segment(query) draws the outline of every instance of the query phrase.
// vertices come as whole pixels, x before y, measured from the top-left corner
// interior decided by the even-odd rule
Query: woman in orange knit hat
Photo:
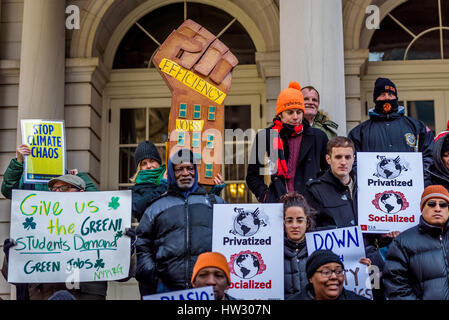
[[[281,91],[277,100],[276,115],[271,126],[257,134],[254,141],[247,172],[246,181],[249,188],[257,198],[259,202],[268,203],[279,202],[280,197],[290,191],[295,191],[301,194],[304,192],[306,182],[317,177],[318,173],[329,169],[325,158],[328,139],[325,133],[318,129],[310,127],[307,121],[303,121],[305,109],[303,95],[299,83],[291,82],[288,88]],[[263,172],[265,154],[269,158],[268,163],[271,179],[269,187],[265,184]]]

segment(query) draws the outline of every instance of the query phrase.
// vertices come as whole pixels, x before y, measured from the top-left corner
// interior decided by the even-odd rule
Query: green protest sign
[[[77,192],[46,192],[30,190],[13,190],[11,206],[11,225],[10,236],[19,244],[10,249],[8,269],[8,281],[15,283],[43,283],[64,282],[103,281],[123,279],[128,276],[130,264],[130,238],[125,235],[125,229],[131,227],[131,191]]]

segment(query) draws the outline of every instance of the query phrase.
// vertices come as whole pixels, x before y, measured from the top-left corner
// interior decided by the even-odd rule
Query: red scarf
[[[277,119],[274,119],[274,125],[271,129],[275,130],[278,134],[273,140],[273,151],[277,150],[278,154],[277,167],[277,175],[282,177],[286,179],[286,180],[290,179],[287,168],[287,163],[285,158],[283,141],[280,134],[281,130],[287,131],[290,136],[294,136],[303,132],[303,125],[301,124],[298,126],[292,127],[294,126],[284,124],[284,123]]]

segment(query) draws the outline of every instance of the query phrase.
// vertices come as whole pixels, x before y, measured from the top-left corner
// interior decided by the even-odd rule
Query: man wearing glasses
[[[226,202],[216,195],[208,194],[198,183],[198,174],[197,165],[192,151],[184,148],[173,154],[169,160],[167,166],[168,191],[151,203],[144,213],[137,229],[137,241],[136,245],[137,259],[137,264],[135,277],[139,284],[141,296],[165,292],[192,288],[191,279],[194,265],[200,253],[212,251],[212,226],[213,204],[217,203],[222,204]]]
[[[308,258],[306,264],[306,272],[309,282],[304,290],[288,298],[287,300],[369,300],[366,298],[358,295],[353,292],[344,289],[343,284],[345,279],[344,266],[339,256],[329,250],[316,250]]]
[[[449,285],[448,281],[449,273],[449,262],[448,257],[449,251],[448,214],[449,192],[442,185],[431,185],[426,187],[422,195],[420,207],[422,214],[418,225],[403,232],[393,241],[386,257],[383,279],[388,299],[405,300],[449,300]]]

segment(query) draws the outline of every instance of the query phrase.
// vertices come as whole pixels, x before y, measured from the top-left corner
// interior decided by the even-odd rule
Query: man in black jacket
[[[388,298],[392,300],[400,299],[407,300],[449,300],[449,284],[448,280],[449,274],[448,260],[449,248],[449,226],[448,222],[449,214],[448,208],[449,202],[449,193],[442,185],[432,185],[426,187],[422,195],[420,205],[422,214],[419,224],[401,233],[392,243],[387,254],[383,278]]]
[[[255,137],[249,161],[246,179],[247,184],[252,193],[256,196],[259,202],[266,203],[275,203],[279,202],[280,197],[288,192],[295,191],[301,194],[304,192],[306,182],[317,177],[319,172],[328,169],[325,157],[328,138],[323,131],[311,127],[307,121],[303,121],[305,109],[303,96],[300,85],[296,82],[291,82],[288,88],[281,91],[277,101],[276,115],[271,126],[259,132]],[[271,184],[267,186],[264,179],[264,155],[268,156],[269,175],[271,176]]]
[[[397,90],[395,84],[390,80],[386,78],[378,78],[375,83],[373,94],[373,100],[376,106],[368,111],[370,119],[357,126],[349,132],[348,136],[354,143],[356,152],[422,152],[423,160],[423,170],[427,169],[432,162],[432,150],[434,143],[433,134],[422,121],[417,120],[411,117],[405,116],[405,110],[403,106],[399,106]]]
[[[198,185],[198,175],[197,168],[192,151],[185,149],[181,149],[170,158],[167,166],[168,182],[168,191],[155,201],[147,208],[137,229],[137,241],[136,245],[137,259],[137,264],[135,276],[139,284],[140,291],[142,296],[157,293],[191,288],[191,278],[194,265],[199,254],[210,251],[212,246],[212,219],[214,203],[226,203],[223,199],[215,195],[207,194],[203,187]]]

